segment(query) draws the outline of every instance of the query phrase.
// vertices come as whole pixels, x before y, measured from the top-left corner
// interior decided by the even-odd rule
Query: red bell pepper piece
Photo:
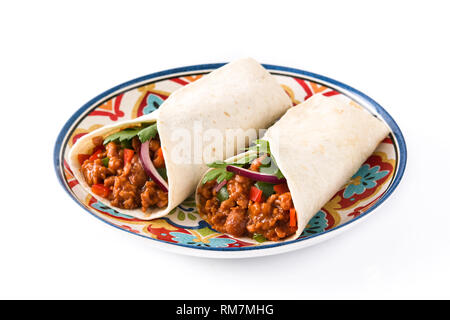
[[[85,161],[90,158],[90,155],[86,154],[78,154],[78,161],[81,166],[84,162]]]
[[[130,163],[131,163],[131,161],[134,155],[134,150],[132,149],[124,149],[124,160],[125,164]]]
[[[295,208],[290,208],[290,217],[289,226],[291,227],[295,227],[297,223],[296,212]]]
[[[274,185],[274,187],[273,187],[275,192],[279,194],[283,194],[284,193],[289,192],[289,189],[286,183],[281,183],[283,184]]]
[[[93,153],[89,158],[90,161],[93,161],[100,158],[100,154],[103,152],[103,148],[102,147],[98,147],[96,148],[95,148]]]
[[[252,186],[250,190],[250,192],[249,199],[255,202],[261,202],[263,191],[254,186]]]
[[[102,184],[93,184],[91,188],[92,192],[99,196],[104,197],[102,198],[107,198],[109,194],[110,191],[109,188],[108,188]]]

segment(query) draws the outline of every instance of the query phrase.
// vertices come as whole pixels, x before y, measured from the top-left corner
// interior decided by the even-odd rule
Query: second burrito
[[[300,236],[309,221],[346,183],[389,133],[388,127],[381,121],[359,106],[336,97],[326,97],[318,94],[292,108],[268,130],[262,139],[257,141],[248,151],[224,161],[217,161],[209,164],[210,168],[199,182],[196,195],[197,206],[200,214],[215,230],[237,237],[248,237],[260,242],[267,240],[276,241],[294,239]]]

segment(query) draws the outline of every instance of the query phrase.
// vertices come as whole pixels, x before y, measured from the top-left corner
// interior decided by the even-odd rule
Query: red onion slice
[[[218,192],[219,192],[219,191],[222,187],[226,185],[227,181],[228,180],[223,180],[223,181],[216,185],[213,189],[213,191]]]
[[[286,182],[286,178],[281,178],[281,179],[274,175],[267,174],[254,171],[242,168],[236,166],[228,165],[226,168],[226,170],[249,178],[253,180],[259,181],[276,184],[280,184]]]
[[[162,178],[154,166],[152,160],[150,159],[149,148],[149,144],[150,140],[149,140],[141,144],[139,155],[140,155],[140,160],[147,175],[151,177],[151,178],[164,192],[168,192],[168,185],[166,181]]]

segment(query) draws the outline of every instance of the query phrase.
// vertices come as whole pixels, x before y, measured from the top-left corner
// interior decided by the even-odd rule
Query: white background
[[[345,299],[450,298],[450,230],[449,117],[450,25],[448,1],[310,1],[75,1],[71,4],[61,1],[10,1],[0,3],[0,129],[2,144],[0,163],[0,298],[33,298],[196,299],[318,299],[341,298]],[[147,239],[137,237],[107,225],[82,210],[61,188],[54,172],[52,154],[55,140],[62,126],[79,107],[98,94],[127,80],[169,68],[195,64],[227,61],[250,55],[262,63],[283,65],[319,73],[349,84],[373,98],[388,110],[405,134],[408,150],[408,163],[403,181],[390,199],[359,225],[331,240],[302,250],[274,256],[240,260],[216,260],[178,255],[153,248]]]

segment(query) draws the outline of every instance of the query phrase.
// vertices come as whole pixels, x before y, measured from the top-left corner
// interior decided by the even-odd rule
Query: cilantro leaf
[[[253,141],[253,145],[247,148],[244,149],[247,150],[253,150],[257,152],[258,154],[267,153],[265,154],[270,154],[270,149],[269,142],[265,140],[259,139]]]
[[[109,163],[109,159],[108,157],[104,157],[106,158],[101,159],[103,166],[108,167]]]
[[[235,174],[226,170],[227,165],[231,165],[241,167],[247,164],[252,162],[258,155],[252,154],[241,158],[234,162],[215,161],[209,164],[208,163],[208,167],[213,168],[213,170],[208,171],[205,175],[202,180],[202,185],[209,181],[214,180],[219,183],[225,180],[230,180]]]
[[[211,170],[206,173],[202,180],[202,184],[205,184],[207,182],[215,179],[222,173],[220,169],[218,170]]]
[[[270,147],[268,141],[260,139],[253,141],[254,145],[246,149],[250,150],[254,150],[259,154],[267,154],[268,156],[263,160],[259,170],[262,174],[263,173],[274,175],[281,179],[281,178],[285,178],[278,166],[275,160],[271,155]]]
[[[156,169],[162,178],[167,182],[168,178],[167,177],[167,173],[166,168],[156,168]]]
[[[231,165],[237,166],[241,167],[252,162],[253,160],[257,158],[257,154],[249,154],[251,155],[246,155],[233,162],[217,161],[207,164],[209,168],[226,168],[226,166]]]
[[[275,174],[279,179],[284,178],[284,176],[278,166],[276,162],[274,157],[271,157],[271,161],[272,160],[274,165],[277,169],[277,172],[276,170]]]
[[[208,171],[205,175],[202,180],[202,184],[204,184],[209,181],[214,180],[218,183],[222,182],[222,181],[231,179],[234,175],[235,174],[226,170],[226,167],[223,168],[215,168],[212,170]]]
[[[272,157],[266,157],[270,160],[268,162],[263,165],[260,166],[259,171],[262,173],[273,175],[277,176],[279,179],[284,178],[284,176],[278,166],[274,158]]]
[[[267,240],[263,235],[256,233],[253,234],[253,239],[260,243],[267,241]]]
[[[130,140],[142,129],[139,127],[137,128],[128,128],[112,134],[105,138],[104,142],[104,146],[110,142],[117,140],[121,142],[122,142],[126,140]]]
[[[225,180],[230,180],[234,175],[234,173],[227,171],[225,170],[227,169],[218,169],[222,171],[221,172],[219,176],[217,177],[216,182],[219,183],[220,183]]]
[[[226,186],[223,186],[217,193],[216,197],[217,197],[220,202],[222,202],[228,199],[229,199],[229,194]]]
[[[257,154],[249,154],[251,155],[246,155],[246,156],[239,159],[235,162],[234,161],[233,165],[237,165],[242,164],[242,165],[249,164],[254,161],[257,157]]]
[[[127,143],[137,135],[142,143],[143,143],[155,137],[157,133],[157,127],[156,123],[149,126],[141,127],[127,128],[118,132],[112,134],[108,136],[104,139],[104,145],[108,144],[109,142],[116,141],[120,142],[123,145],[127,145]]]
[[[124,149],[130,149],[134,148],[132,146],[131,140],[123,140],[125,141],[120,141],[121,148]]]
[[[215,161],[206,165],[209,167],[212,168],[226,168],[227,164],[228,166],[229,164],[223,161],[222,161],[218,160],[220,161]]]
[[[157,134],[158,133],[157,128],[157,124],[155,123],[139,131],[137,134],[141,142],[142,143],[143,143],[154,138]]]
[[[273,194],[275,193],[274,189],[274,185],[275,184],[258,181],[253,185],[257,188],[263,192],[264,197],[268,198]]]
[[[254,145],[245,149],[256,151],[256,155],[255,153],[244,156],[233,162],[216,161],[209,164],[207,166],[214,169],[209,171],[205,175],[202,180],[202,184],[215,179],[217,183],[227,180],[231,179],[234,175],[234,173],[229,172],[225,169],[229,165],[237,166],[238,167],[242,167],[253,162],[256,158],[262,154],[266,154],[268,156],[262,159],[262,164],[259,169],[260,172],[277,176],[280,179],[284,177],[277,165],[273,157],[270,156],[270,152],[269,141],[259,139],[254,141]]]

